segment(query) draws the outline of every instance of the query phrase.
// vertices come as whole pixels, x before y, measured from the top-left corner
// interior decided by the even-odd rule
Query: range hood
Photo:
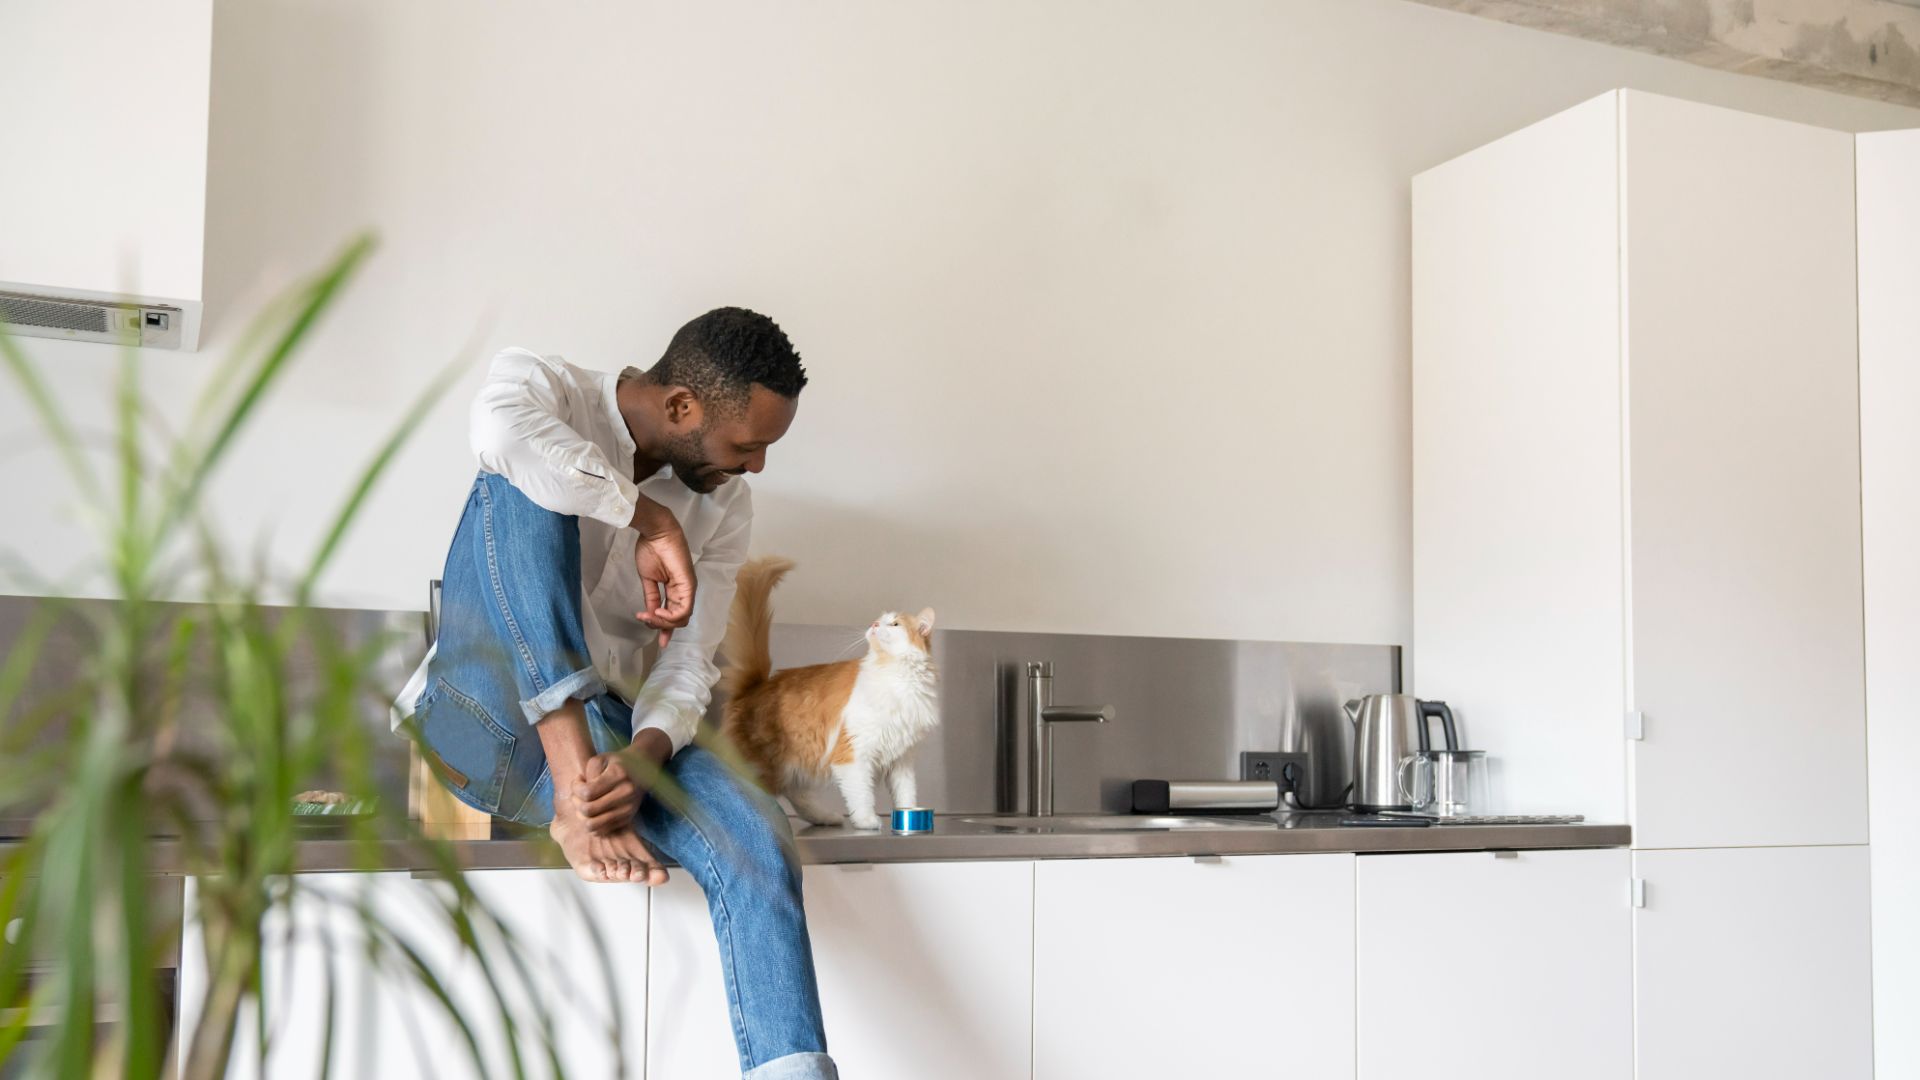
[[[198,348],[203,283],[213,0],[19,0],[7,3],[0,41],[0,101],[9,102],[5,167],[0,169],[0,331],[10,335],[187,351]]]
[[[190,311],[179,304],[134,301],[106,296],[88,296],[37,290],[30,287],[0,283],[0,331],[12,336],[27,336],[166,349],[180,349],[184,340],[193,340],[198,335],[186,336]]]

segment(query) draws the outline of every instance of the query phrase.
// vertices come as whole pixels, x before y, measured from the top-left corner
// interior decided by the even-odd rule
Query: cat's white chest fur
[[[867,761],[877,771],[887,769],[911,750],[938,723],[936,675],[931,660],[920,656],[880,662],[870,655],[862,664],[847,705],[842,715],[842,728],[853,745],[856,759]]]

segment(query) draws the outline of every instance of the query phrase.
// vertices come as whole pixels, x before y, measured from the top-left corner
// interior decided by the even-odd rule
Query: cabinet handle
[[[1519,855],[1518,851],[1507,849],[1494,849],[1489,853],[1496,859],[1517,859]]]
[[[1212,865],[1223,865],[1224,861],[1223,857],[1217,854],[1200,854],[1192,857],[1195,864]]]

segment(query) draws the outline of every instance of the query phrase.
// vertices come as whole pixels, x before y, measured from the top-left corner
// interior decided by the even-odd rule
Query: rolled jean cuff
[[[573,699],[590,699],[606,691],[605,682],[596,669],[589,666],[560,680],[535,697],[520,702],[527,724],[534,725]]]
[[[744,1073],[743,1080],[838,1080],[837,1067],[827,1054],[816,1052],[803,1052],[788,1055],[766,1062]]]

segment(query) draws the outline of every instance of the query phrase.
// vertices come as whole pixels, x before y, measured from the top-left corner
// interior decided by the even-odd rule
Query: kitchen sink
[[[1270,818],[1259,816],[1240,819],[1232,819],[1174,816],[1127,815],[1058,815],[1043,817],[1009,815],[966,817],[960,819],[966,823],[1011,832],[1136,832],[1259,829],[1272,829],[1275,824]]]

